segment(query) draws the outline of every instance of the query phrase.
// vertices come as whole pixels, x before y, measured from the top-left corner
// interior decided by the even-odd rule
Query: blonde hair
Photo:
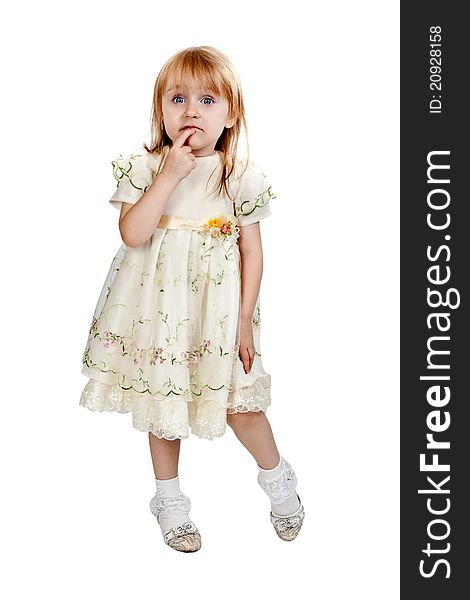
[[[199,46],[184,49],[172,56],[164,65],[160,71],[155,82],[151,115],[151,142],[148,147],[144,142],[143,146],[148,152],[163,155],[167,147],[171,146],[172,141],[166,133],[163,123],[162,98],[167,89],[183,83],[188,79],[194,79],[199,82],[201,86],[226,99],[229,105],[228,118],[235,119],[233,127],[224,129],[216,144],[215,149],[221,151],[222,161],[221,175],[217,186],[211,193],[215,192],[220,195],[223,189],[232,202],[228,187],[228,181],[235,168],[238,143],[241,127],[245,128],[247,144],[247,152],[246,165],[239,177],[245,172],[249,161],[249,150],[246,117],[240,78],[230,61],[221,51],[209,46]],[[161,160],[156,175],[161,171],[164,161]]]

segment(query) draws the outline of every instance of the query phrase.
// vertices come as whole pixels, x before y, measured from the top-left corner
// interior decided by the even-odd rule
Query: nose
[[[191,99],[187,101],[185,113],[186,116],[198,116],[199,114],[198,104],[198,100],[191,98]]]

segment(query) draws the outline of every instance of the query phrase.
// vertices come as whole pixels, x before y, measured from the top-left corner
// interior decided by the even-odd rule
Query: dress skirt
[[[240,255],[236,235],[216,237],[206,231],[159,228],[144,245],[134,248],[122,245],[112,261],[93,315],[82,360],[82,373],[89,378],[81,394],[80,405],[96,411],[132,412],[133,428],[170,440],[188,438],[190,432],[202,438],[211,439],[222,436],[226,429],[226,415],[233,412],[264,411],[270,404],[271,377],[262,366],[260,344],[260,304],[258,296],[252,320],[254,342],[256,353],[251,372],[246,374],[239,356],[240,308]]]

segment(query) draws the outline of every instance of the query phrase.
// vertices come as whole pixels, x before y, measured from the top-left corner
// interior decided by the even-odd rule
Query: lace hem
[[[79,404],[93,411],[126,413],[133,412],[133,427],[143,432],[150,432],[157,437],[172,440],[189,438],[189,427],[192,433],[203,439],[211,439],[223,436],[227,428],[226,415],[234,412],[265,411],[270,404],[270,374],[257,379],[251,386],[246,386],[228,394],[229,406],[225,407],[213,400],[198,401],[193,399],[191,394],[171,398],[155,397],[139,394],[131,390],[124,390],[116,384],[106,384],[94,379],[89,379],[82,392]]]
[[[270,395],[271,383],[271,376],[268,374],[258,378],[252,385],[243,387],[229,394],[229,405],[227,408],[227,414],[232,414],[238,412],[265,412],[271,403]]]

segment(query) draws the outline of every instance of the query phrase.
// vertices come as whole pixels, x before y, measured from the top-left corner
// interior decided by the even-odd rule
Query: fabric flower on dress
[[[224,214],[222,214],[217,217],[210,219],[208,219],[204,226],[211,234],[216,237],[223,238],[239,232],[238,221],[237,217],[228,217]]]

